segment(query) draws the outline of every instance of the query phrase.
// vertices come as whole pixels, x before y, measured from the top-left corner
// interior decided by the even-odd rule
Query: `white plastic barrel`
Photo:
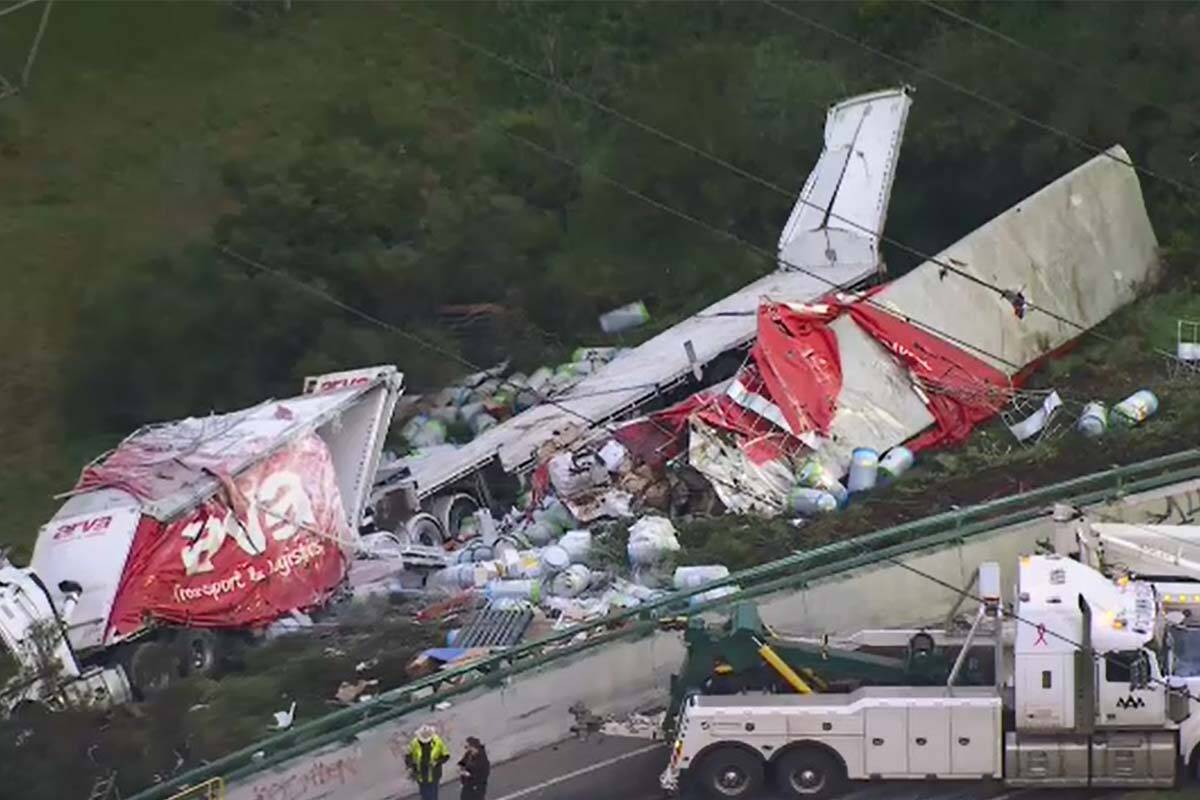
[[[499,580],[488,583],[485,589],[485,595],[489,601],[512,600],[525,600],[537,603],[541,600],[541,585],[540,581],[529,579],[521,579],[519,580]]]
[[[429,579],[430,587],[454,594],[475,586],[475,564],[455,564],[433,573]]]
[[[550,591],[553,595],[563,597],[576,597],[584,592],[588,587],[591,581],[591,571],[585,566],[578,564],[573,564],[563,571],[555,575],[551,582]]]
[[[648,567],[659,563],[668,553],[680,551],[680,547],[674,527],[669,520],[663,517],[647,516],[635,523],[630,529],[630,536],[627,546],[627,551],[631,564],[635,566]]]
[[[540,557],[540,561],[543,575],[553,575],[566,569],[571,565],[572,560],[567,550],[561,546],[555,545],[551,545],[542,550]]]
[[[907,447],[899,446],[890,449],[880,460],[878,469],[889,478],[894,479],[898,477],[908,470],[914,462],[914,454]]]
[[[1106,432],[1108,425],[1108,411],[1103,403],[1093,401],[1086,404],[1077,423],[1077,430],[1086,437],[1091,438],[1099,437]]]
[[[834,496],[825,490],[805,487],[795,487],[789,492],[788,505],[794,513],[805,515],[816,515],[836,511],[838,507],[838,501]]]
[[[556,499],[548,504],[545,509],[535,515],[535,519],[540,519],[550,525],[556,535],[570,529],[576,525],[576,521],[568,508]]]
[[[572,563],[583,563],[587,561],[590,555],[592,546],[592,533],[588,530],[575,530],[566,532],[556,543],[569,554]]]
[[[833,496],[840,506],[846,501],[847,491],[840,481],[815,459],[809,459],[802,466],[799,475],[799,482],[806,487],[823,490]]]
[[[875,450],[868,448],[856,448],[852,453],[846,487],[849,493],[867,491],[875,487],[879,464],[879,455]]]
[[[553,539],[557,533],[555,526],[545,519],[539,519],[532,524],[522,529],[521,533],[524,537],[532,546],[539,547],[549,544]]]
[[[688,566],[676,568],[673,577],[673,584],[676,590],[685,590],[698,588],[708,583],[727,578],[730,574],[728,568],[723,565],[704,565],[702,566]]]
[[[1156,396],[1150,390],[1140,390],[1113,407],[1112,412],[1112,421],[1128,426],[1135,426],[1154,414],[1158,410],[1159,402]]]
[[[689,600],[689,605],[693,607],[699,606],[700,604],[712,601],[735,594],[741,590],[736,586],[723,586],[692,596]]]
[[[475,436],[479,435],[498,424],[497,419],[485,411],[481,411],[470,418],[468,422],[470,429]]]

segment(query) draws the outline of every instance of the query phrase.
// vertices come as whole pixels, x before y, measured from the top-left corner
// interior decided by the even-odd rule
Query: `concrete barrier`
[[[454,755],[443,778],[450,782],[466,736],[479,736],[498,763],[569,738],[574,721],[569,707],[580,702],[596,714],[622,714],[666,703],[670,677],[685,655],[679,633],[656,633],[636,641],[619,642],[505,681],[501,687],[460,697],[447,709],[417,714],[370,729],[344,744],[328,747],[229,786],[228,800],[385,800],[412,795],[416,790],[405,774],[404,752],[417,727],[427,721],[438,728]],[[801,590],[783,592],[759,600],[764,619],[781,633],[800,635],[838,634],[869,627],[903,626],[940,620],[958,598],[958,593],[894,563],[844,572],[818,581]],[[955,587],[964,587],[980,561],[999,561],[1007,588],[1015,584],[1017,556],[1033,551],[1039,541],[1053,538],[1054,526],[1049,509],[1044,517],[975,536],[965,542],[903,557],[903,564]],[[1183,523],[1200,514],[1200,480],[1192,480],[1089,509],[1107,519],[1146,523]]]

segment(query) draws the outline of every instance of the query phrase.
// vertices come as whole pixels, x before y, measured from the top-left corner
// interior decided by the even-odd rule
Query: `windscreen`
[[[1178,677],[1200,677],[1200,627],[1181,627],[1173,627],[1170,631],[1170,639],[1173,657],[1173,674]]]

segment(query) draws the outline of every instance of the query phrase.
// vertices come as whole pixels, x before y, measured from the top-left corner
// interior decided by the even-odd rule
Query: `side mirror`
[[[1180,687],[1167,687],[1167,703],[1166,716],[1172,723],[1181,724],[1190,717],[1191,709],[1191,698],[1186,686]]]

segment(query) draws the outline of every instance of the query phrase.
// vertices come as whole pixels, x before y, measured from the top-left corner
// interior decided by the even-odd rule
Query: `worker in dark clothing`
[[[462,788],[461,793],[461,800],[485,800],[485,796],[490,769],[490,764],[486,750],[481,741],[475,737],[467,737],[466,742],[466,751],[463,757],[458,763],[461,773]]]
[[[438,800],[438,791],[442,773],[443,765],[450,757],[449,751],[442,739],[430,725],[422,725],[411,742],[406,757],[406,764],[413,779],[417,783],[421,800]]]

